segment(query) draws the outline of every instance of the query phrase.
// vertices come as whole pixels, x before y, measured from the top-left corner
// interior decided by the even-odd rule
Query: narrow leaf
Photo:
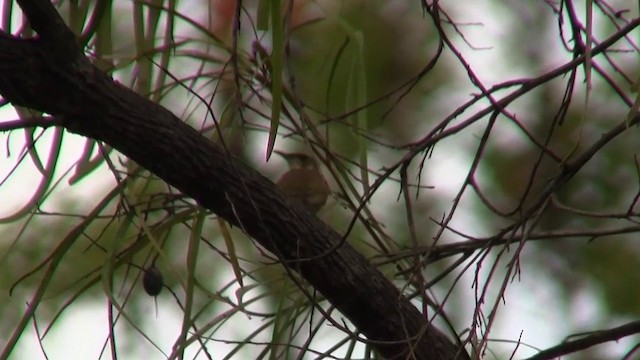
[[[267,147],[266,159],[269,159],[274,148],[277,131],[279,126],[282,101],[282,73],[284,50],[284,27],[282,23],[281,4],[280,0],[273,0],[271,5],[272,37],[273,48],[271,57],[272,71],[271,75],[272,79],[271,84],[272,101],[271,122]]]

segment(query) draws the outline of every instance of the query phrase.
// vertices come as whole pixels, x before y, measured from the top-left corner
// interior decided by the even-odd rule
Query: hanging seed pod
[[[143,280],[143,286],[146,293],[150,296],[156,297],[161,291],[163,287],[163,277],[159,270],[153,265],[152,265],[146,269],[144,273]]]

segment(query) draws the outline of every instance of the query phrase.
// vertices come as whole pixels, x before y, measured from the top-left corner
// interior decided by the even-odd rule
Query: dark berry
[[[163,277],[159,270],[153,265],[146,269],[143,278],[143,286],[146,293],[151,296],[157,296],[161,291],[163,287]]]

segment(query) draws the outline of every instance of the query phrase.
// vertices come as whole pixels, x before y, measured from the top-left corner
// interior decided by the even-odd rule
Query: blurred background
[[[285,160],[269,154],[272,133],[276,150],[313,153],[332,189],[332,197],[317,216],[341,233],[452,337],[458,336],[472,355],[486,359],[523,359],[580,334],[615,327],[637,319],[640,312],[640,258],[638,200],[640,192],[640,143],[637,125],[613,131],[635,112],[640,67],[637,1],[458,1],[358,0],[236,1],[210,0],[130,2],[56,1],[60,13],[86,47],[87,56],[117,81],[160,104],[275,182],[287,170]],[[0,319],[0,334],[23,334],[14,346],[10,335],[0,337],[5,353],[16,359],[88,359],[117,357],[123,359],[165,359],[185,348],[185,359],[261,358],[298,359],[368,357],[372,350],[331,326],[288,277],[273,255],[110,147],[56,128],[0,132]],[[631,359],[640,339],[636,334],[571,355],[567,359]],[[16,2],[2,2],[2,31],[25,36],[33,35]],[[152,265],[161,272],[163,289],[156,298],[145,293],[141,278]],[[43,115],[5,105],[0,110],[0,122]],[[563,180],[566,169],[593,152],[574,177]],[[320,293],[314,295],[319,307],[332,309]],[[610,142],[600,143],[604,134],[612,134]],[[445,314],[434,315],[434,302]],[[344,318],[333,310],[332,314],[341,324]],[[36,305],[34,317],[24,317]],[[283,105],[274,113],[274,101]]]

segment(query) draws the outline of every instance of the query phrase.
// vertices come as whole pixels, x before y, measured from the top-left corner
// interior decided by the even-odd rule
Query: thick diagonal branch
[[[90,63],[63,29],[58,28],[62,22],[48,17],[59,17],[49,2],[21,0],[21,4],[34,29],[60,34],[59,36],[41,34],[39,39],[23,40],[4,35],[0,39],[0,94],[14,104],[34,108],[64,118],[64,127],[73,132],[107,143],[231,223],[240,227],[263,246],[279,256],[292,269],[298,272],[344,314],[375,346],[382,355],[388,358],[453,359],[460,351],[446,336],[429,324],[420,313],[399,291],[395,286],[348,244],[340,245],[341,236],[309,213],[291,206],[276,190],[273,183],[252,169],[234,159],[165,109],[117,83]],[[463,352],[460,358],[468,358]]]

